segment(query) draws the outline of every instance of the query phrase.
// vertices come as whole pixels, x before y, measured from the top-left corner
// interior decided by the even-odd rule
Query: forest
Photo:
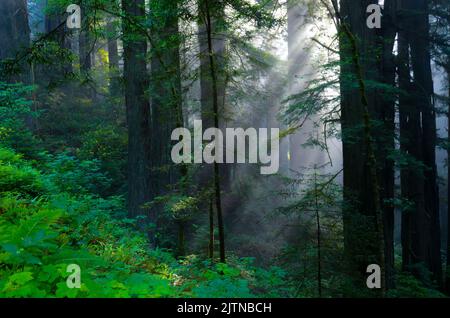
[[[0,298],[447,298],[450,294],[449,180],[450,136],[450,0],[0,0]]]

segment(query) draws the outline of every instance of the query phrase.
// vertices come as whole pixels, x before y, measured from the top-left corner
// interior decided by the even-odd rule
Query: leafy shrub
[[[7,84],[0,81],[0,144],[4,147],[12,148],[30,158],[36,157],[39,151],[38,148],[38,142],[31,132],[27,125],[27,121],[29,122],[39,114],[31,110],[32,102],[25,97],[29,96],[33,88],[22,84]]]
[[[35,196],[44,191],[44,185],[39,172],[31,167],[31,166],[22,160],[20,155],[15,154],[13,151],[6,149],[0,147],[0,191],[14,193],[18,194]]]
[[[179,262],[167,251],[159,249],[150,249],[146,235],[138,230],[137,220],[127,218],[123,198],[119,196],[102,198],[92,192],[90,185],[108,180],[98,171],[98,165],[91,161],[82,161],[68,155],[48,156],[44,174],[12,151],[0,148],[0,297],[201,297],[253,297],[264,296],[279,297],[290,291],[283,289],[284,272],[277,268],[267,270],[253,266],[253,260],[230,257],[228,264],[214,264],[197,256],[190,256]],[[66,284],[67,268],[71,263],[81,266],[81,289],[69,289]]]
[[[445,297],[443,294],[436,290],[427,287],[421,282],[412,275],[406,272],[400,272],[397,276],[396,288],[388,292],[388,296],[394,298],[438,298]]]
[[[73,194],[85,194],[89,193],[98,194],[103,194],[109,186],[110,180],[105,174],[101,172],[100,162],[97,160],[87,160],[83,161],[67,153],[62,153],[55,156],[50,156],[47,167],[49,180],[57,187],[60,192],[67,192]]]
[[[183,295],[188,297],[237,298],[271,297],[288,297],[292,291],[285,286],[285,272],[278,268],[274,267],[267,270],[253,265],[254,259],[250,258],[239,258],[230,256],[227,264],[217,263],[211,264],[211,260],[203,260],[196,256],[192,256],[185,259],[179,271],[181,277],[190,277],[190,279],[182,281],[181,288]]]
[[[10,150],[0,149],[0,171],[1,175],[0,204],[0,297],[165,297],[176,294],[170,280],[174,277],[171,270],[167,265],[159,263],[149,252],[145,236],[135,230],[135,222],[126,218],[123,212],[123,199],[119,197],[104,199],[89,195],[65,193],[60,190],[87,190],[74,180],[78,177],[68,177],[69,169],[61,169],[60,161],[54,162],[49,166],[58,168],[47,176],[34,169]],[[82,289],[69,289],[66,285],[66,267],[71,263],[80,265],[82,272]],[[91,180],[90,169],[80,169],[78,176],[83,181]],[[40,197],[34,198],[24,194],[32,193]],[[61,183],[57,186],[50,184],[53,180]],[[59,192],[53,191],[59,188]]]
[[[100,160],[102,170],[108,174],[112,180],[111,189],[112,192],[116,192],[122,188],[126,178],[127,137],[126,131],[112,126],[102,126],[94,130],[85,134],[82,139],[82,145],[77,154],[82,160]]]
[[[129,226],[129,221],[120,222],[111,217],[108,210],[102,210],[109,205],[99,201],[99,206],[92,210],[86,209],[96,203],[92,198],[87,198],[81,203],[66,196],[57,197],[50,201],[34,201],[5,196],[0,199],[0,289],[0,297],[165,297],[176,294],[171,284],[171,271],[167,266],[160,264],[146,252],[146,240]],[[82,289],[69,289],[66,285],[66,269],[69,264],[78,264],[82,270]]]

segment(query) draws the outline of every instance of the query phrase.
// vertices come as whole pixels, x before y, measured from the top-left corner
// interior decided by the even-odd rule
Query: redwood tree
[[[149,123],[150,115],[150,109],[149,100],[147,92],[148,88],[148,82],[147,63],[146,59],[147,53],[147,39],[145,31],[141,27],[143,19],[145,19],[145,0],[122,0],[122,8],[124,12],[123,25],[124,62],[125,100],[128,131],[128,210],[131,217],[147,214],[148,210],[143,206],[151,200],[150,165],[150,127]],[[150,222],[156,222],[156,215],[150,215]],[[154,239],[154,235],[151,235],[151,239]]]
[[[21,51],[29,46],[30,42],[30,30],[28,22],[27,0],[2,0],[0,3],[0,60],[11,59],[17,58]],[[29,80],[28,67],[22,63],[22,76],[1,75],[3,79],[17,81],[23,81],[27,82]]]
[[[402,195],[411,202],[410,208],[403,211],[402,228],[403,268],[412,272],[425,282],[426,277],[423,273],[423,268],[429,270],[438,284],[442,285],[442,269],[440,249],[440,221],[436,158],[436,145],[437,141],[436,126],[436,112],[434,102],[434,93],[431,66],[429,14],[429,0],[402,0],[399,39],[399,83],[404,95],[400,102],[401,130],[401,136],[403,144],[403,150],[411,159],[412,164],[405,168],[402,174]]]

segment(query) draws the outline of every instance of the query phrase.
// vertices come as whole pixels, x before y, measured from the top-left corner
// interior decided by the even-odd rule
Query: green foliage
[[[100,198],[92,193],[88,185],[93,185],[97,179],[103,180],[93,162],[84,162],[68,155],[48,156],[45,172],[40,172],[12,151],[0,148],[0,297],[206,297],[256,297],[261,295],[282,296],[277,292],[283,290],[284,272],[279,269],[264,270],[253,265],[253,260],[232,258],[229,264],[211,265],[197,256],[190,256],[180,263],[164,250],[150,250],[146,236],[137,229],[137,221],[127,218],[124,208],[124,200],[120,197]],[[78,264],[81,269],[82,284],[80,289],[68,289],[66,281],[69,274],[66,270],[69,264]],[[192,199],[182,197],[171,205],[176,210],[183,210],[192,204]]]
[[[27,123],[32,121],[37,117],[37,113],[31,110],[31,102],[26,97],[31,95],[32,87],[21,84],[7,84],[0,81],[0,144],[4,147],[14,148],[19,152],[31,157],[36,156],[38,142],[31,132]]]
[[[274,267],[267,270],[254,265],[254,259],[248,258],[237,258],[232,256],[228,258],[228,264],[217,263],[211,264],[211,260],[204,260],[195,256],[190,256],[185,259],[180,270],[181,277],[191,277],[193,279],[184,281],[182,278],[180,282],[183,295],[187,297],[211,298],[238,298],[261,297],[285,297],[289,295],[291,291],[285,284],[286,273],[279,268]]]
[[[77,155],[84,160],[100,160],[101,168],[111,179],[110,192],[121,190],[125,181],[126,177],[127,137],[126,131],[117,127],[112,126],[102,126],[85,134],[82,139],[82,145],[78,151]]]
[[[8,192],[13,194],[22,195],[35,196],[44,191],[44,185],[39,172],[22,160],[20,155],[15,154],[13,151],[2,148],[0,148],[0,191],[4,193]]]
[[[345,276],[342,264],[344,253],[342,242],[343,238],[343,225],[340,210],[335,208],[342,205],[341,186],[335,181],[341,173],[331,174],[324,173],[320,168],[314,167],[314,169],[306,169],[296,173],[292,179],[286,179],[287,183],[285,193],[289,204],[278,209],[278,212],[289,217],[295,230],[292,237],[280,255],[279,260],[289,272],[288,284],[295,288],[295,296],[308,297],[319,297],[319,284],[322,297],[338,297],[342,292],[341,288],[345,280]],[[318,277],[320,263],[320,282]]]
[[[435,289],[428,288],[422,283],[412,275],[406,272],[402,272],[397,275],[397,284],[396,288],[388,292],[388,297],[397,298],[439,298],[446,296]]]
[[[87,160],[83,161],[73,156],[66,153],[62,153],[55,156],[51,156],[47,168],[49,171],[48,177],[50,180],[60,191],[75,194],[84,194],[91,193],[100,194],[105,192],[109,185],[110,180],[101,172],[100,162],[97,160]]]
[[[208,203],[212,194],[199,188],[197,175],[203,168],[190,168],[177,184],[167,184],[166,191],[147,205],[158,213],[157,240],[159,245],[173,250],[151,248],[144,229],[156,224],[144,224],[145,216],[132,220],[126,215],[123,195],[126,191],[127,132],[126,113],[119,81],[121,71],[109,63],[107,40],[151,40],[148,58],[152,73],[147,94],[154,104],[163,103],[165,115],[182,94],[184,118],[192,118],[199,113],[203,98],[196,98],[199,81],[203,87],[208,80],[198,62],[211,58],[206,51],[198,52],[198,24],[205,24],[205,1],[146,1],[151,8],[147,15],[138,17],[125,14],[118,1],[83,0],[83,33],[91,38],[93,63],[88,70],[80,68],[80,57],[64,45],[66,32],[51,32],[41,38],[36,33],[32,45],[23,54],[23,62],[33,66],[33,80],[38,86],[0,83],[0,297],[318,297],[319,264],[323,297],[372,296],[367,288],[356,289],[351,277],[344,271],[342,211],[342,188],[333,180],[338,176],[304,174],[291,181],[286,206],[277,210],[293,231],[283,237],[287,243],[272,267],[272,260],[263,267],[253,259],[227,255],[227,265],[205,258],[208,233]],[[280,116],[286,127],[282,137],[295,133],[309,119],[315,121],[305,146],[317,147],[327,152],[329,137],[337,137],[350,145],[360,143],[365,125],[355,124],[341,132],[341,98],[338,92],[351,93],[359,89],[357,78],[352,72],[340,71],[354,64],[350,57],[329,52],[345,51],[345,44],[330,38],[330,51],[317,62],[320,75],[298,79],[287,76],[291,65],[273,55],[286,23],[284,16],[277,19],[280,3],[271,1],[226,0],[209,2],[214,43],[226,39],[225,49],[215,54],[219,87],[226,86],[226,109],[221,114],[221,120],[243,127],[261,125],[261,119],[272,122],[272,114],[281,99],[284,106]],[[427,269],[419,267],[411,270],[416,276],[400,272],[397,276],[397,288],[389,292],[388,297],[441,297]],[[242,235],[228,235],[227,239],[241,252],[266,245],[274,249],[278,247],[274,242],[261,243],[262,236],[246,232]],[[443,1],[433,11],[433,35],[439,43],[448,43],[448,16]],[[386,154],[398,167],[423,172],[427,168],[409,154],[393,149]],[[403,91],[374,80],[365,80],[366,90],[382,95],[384,100],[395,100]],[[176,226],[185,231],[181,237],[190,239],[188,248],[205,255],[190,255],[177,260],[172,253],[177,246]],[[69,289],[66,284],[68,264],[79,264],[82,271],[82,289]],[[254,179],[233,183],[241,201],[255,200]],[[354,229],[356,245],[378,240],[365,233],[367,219],[356,216]],[[57,21],[71,0],[49,0],[43,13]],[[432,52],[439,67],[448,69],[448,46],[434,44]],[[378,145],[392,139],[381,121],[370,120]],[[21,64],[12,58],[0,62],[0,72],[20,73]],[[407,212],[415,210],[413,203],[403,197],[386,201]],[[309,7],[309,15],[322,17],[322,4],[316,1],[301,2]],[[168,51],[180,52],[181,65],[172,65],[166,58]],[[305,89],[285,99],[284,93],[298,85],[299,80],[306,83]],[[274,230],[275,226],[263,227],[259,218],[253,226],[259,231]],[[165,122],[164,116],[156,117],[152,110],[151,123]],[[231,195],[223,200],[227,208],[235,204]],[[245,212],[245,204],[240,203],[234,212]],[[172,168],[168,165],[153,169],[167,172]],[[375,47],[370,55],[378,58],[381,52]],[[155,72],[154,62],[161,63],[161,72]],[[267,187],[268,192],[281,186],[276,183]],[[182,76],[182,91],[177,86],[178,76]],[[448,148],[448,141],[442,139],[442,148]],[[130,31],[124,34],[119,31],[123,26]],[[258,211],[251,215],[260,218],[263,214]],[[226,232],[236,234],[236,227]],[[177,30],[168,30],[173,23]],[[441,97],[441,104],[449,100]]]
[[[32,168],[29,164],[9,150],[0,149],[0,171],[2,171],[0,201],[0,297],[165,297],[175,293],[170,282],[173,274],[168,266],[161,264],[149,254],[145,237],[135,230],[135,222],[124,217],[119,211],[123,211],[123,199],[116,197],[102,199],[89,195],[73,195],[62,191],[87,190],[82,187],[75,188],[73,181],[77,178],[70,175],[67,169],[61,169],[61,158],[48,166],[56,168],[51,174],[45,175]],[[82,289],[67,289],[65,280],[68,275],[66,271],[67,265],[75,263],[82,268]],[[78,171],[78,178],[89,180],[90,169]],[[53,181],[60,182],[59,186],[50,186]],[[30,197],[28,192],[40,197],[36,198]],[[59,187],[65,182],[65,187]],[[44,185],[50,188],[45,190]]]

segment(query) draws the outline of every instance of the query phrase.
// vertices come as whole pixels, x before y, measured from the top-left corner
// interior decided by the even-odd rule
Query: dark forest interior
[[[450,0],[0,0],[0,297],[142,298],[343,298],[433,298],[450,296],[449,180],[450,128]],[[70,267],[81,270],[81,281],[76,288],[70,286]]]

